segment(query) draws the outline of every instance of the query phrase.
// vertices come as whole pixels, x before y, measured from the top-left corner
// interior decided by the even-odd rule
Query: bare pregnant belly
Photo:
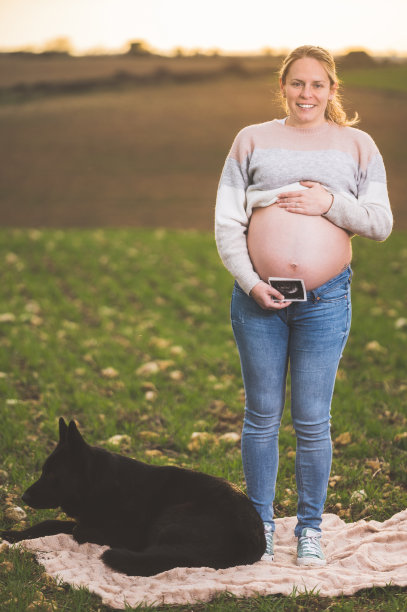
[[[320,216],[313,216],[291,213],[276,206],[254,209],[249,226],[248,235],[248,251],[254,267],[261,278],[267,282],[267,277],[272,276],[303,279],[307,290],[311,290],[323,284],[338,274],[350,263],[352,255],[351,242],[347,232]]]

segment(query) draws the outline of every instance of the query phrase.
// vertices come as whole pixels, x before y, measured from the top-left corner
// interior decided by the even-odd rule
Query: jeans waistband
[[[307,291],[307,299],[314,299],[323,293],[328,289],[333,287],[346,281],[352,282],[351,281],[354,272],[349,264],[344,270],[334,277],[332,278],[322,285],[310,291]]]

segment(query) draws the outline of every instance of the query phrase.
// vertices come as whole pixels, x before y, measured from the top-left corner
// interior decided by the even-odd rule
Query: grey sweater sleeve
[[[391,234],[393,223],[393,217],[388,196],[386,180],[386,173],[382,157],[378,151],[368,164],[366,171],[360,173],[358,181],[358,196],[356,202],[353,196],[342,193],[334,193],[334,201],[328,212],[324,215],[328,220],[351,233],[378,241],[383,241]]]
[[[251,290],[261,279],[253,267],[247,248],[247,234],[249,222],[247,207],[246,190],[249,184],[249,180],[246,163],[240,163],[229,155],[225,163],[220,180],[217,195],[215,213],[215,238],[219,254],[223,263],[245,292],[249,294]],[[239,138],[238,134],[233,146],[238,148]]]

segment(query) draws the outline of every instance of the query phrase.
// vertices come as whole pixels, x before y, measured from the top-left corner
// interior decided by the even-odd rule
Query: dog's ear
[[[65,442],[68,429],[68,427],[65,422],[63,418],[61,417],[59,420],[59,440],[61,443]]]
[[[85,441],[78,430],[75,421],[71,420],[67,429],[67,433],[66,440],[71,448],[78,449],[87,446]]]

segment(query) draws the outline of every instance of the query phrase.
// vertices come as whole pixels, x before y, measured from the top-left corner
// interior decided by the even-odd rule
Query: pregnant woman
[[[231,304],[232,325],[240,357],[246,400],[242,439],[242,458],[248,494],[264,523],[267,545],[265,560],[274,559],[273,537],[275,528],[273,506],[278,466],[278,433],[284,407],[288,364],[291,378],[291,413],[296,436],[296,477],[298,500],[295,535],[298,539],[297,563],[301,565],[322,565],[326,563],[321,547],[321,522],[331,465],[330,409],[337,369],[350,329],[351,238],[356,234],[379,241],[385,240],[392,230],[392,219],[382,158],[372,138],[364,132],[353,127],[358,118],[348,119],[341,105],[334,60],[330,53],[320,47],[304,46],[296,49],[284,60],[280,73],[280,87],[288,117],[246,127],[239,132],[228,155],[220,181],[216,205],[215,232],[218,251],[225,266],[236,279]],[[305,286],[307,301],[290,301],[267,281],[269,277],[301,279]]]

